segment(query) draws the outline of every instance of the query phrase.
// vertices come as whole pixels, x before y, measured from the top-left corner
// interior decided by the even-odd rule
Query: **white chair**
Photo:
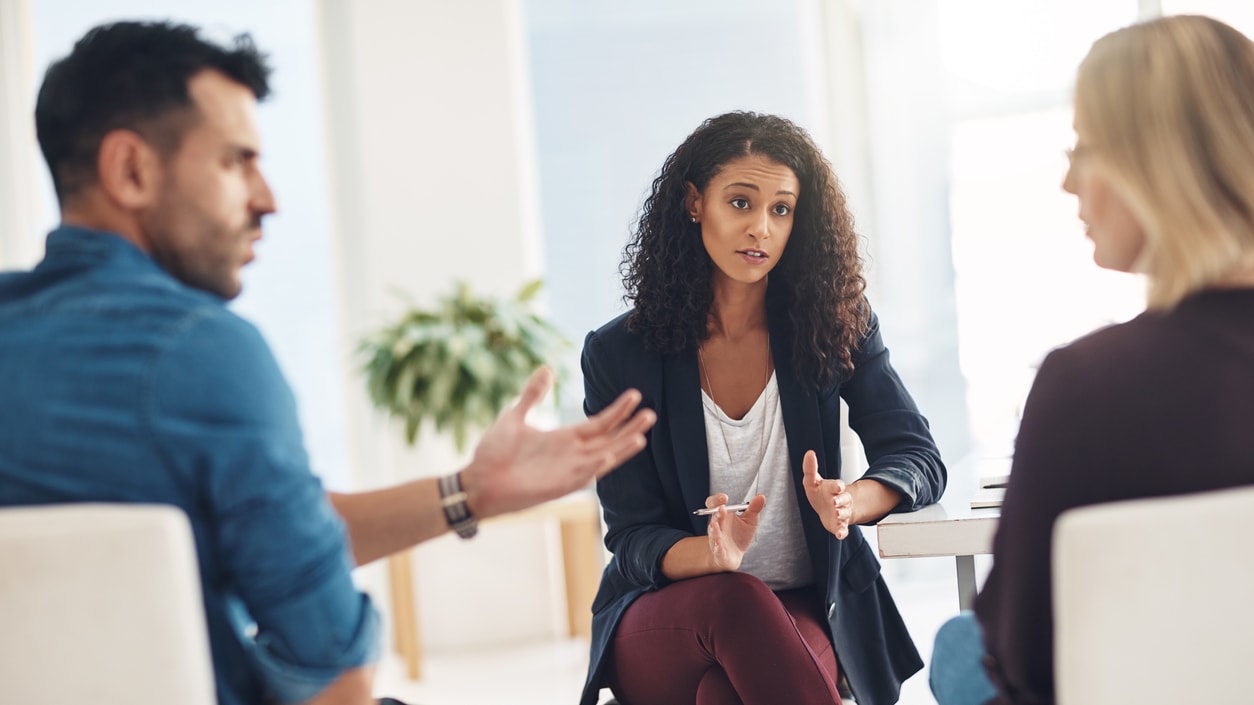
[[[0,703],[34,705],[216,705],[215,690],[193,539],[186,516],[176,508],[151,505],[78,504],[0,509]]]
[[[1246,670],[1254,660],[1254,487],[1096,505],[1066,511],[1055,524],[1053,536],[1053,594],[1056,692],[1059,705],[1110,705],[1116,703],[1254,703],[1254,687]]]

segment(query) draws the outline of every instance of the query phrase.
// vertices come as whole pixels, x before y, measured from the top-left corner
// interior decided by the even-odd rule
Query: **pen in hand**
[[[728,511],[733,511],[742,512],[749,507],[749,502],[736,504],[724,505],[722,506]],[[691,512],[695,515],[700,516],[709,516],[717,513],[719,507],[715,507],[711,508],[702,508]]]

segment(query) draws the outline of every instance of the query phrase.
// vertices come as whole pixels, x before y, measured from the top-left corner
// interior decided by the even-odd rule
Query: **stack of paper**
[[[997,508],[1001,507],[1009,477],[1008,473],[1003,472],[994,474],[984,475],[979,478],[979,484],[970,505],[972,509],[989,508]]]

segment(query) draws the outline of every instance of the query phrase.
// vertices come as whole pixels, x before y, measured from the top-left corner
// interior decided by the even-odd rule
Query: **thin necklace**
[[[755,495],[765,457],[765,451],[767,419],[764,412],[762,420],[762,427],[760,436],[758,469],[750,488],[750,494],[745,498],[745,502]],[[701,346],[698,347],[699,368],[709,390],[709,395],[717,410],[722,411],[717,401],[704,359]],[[716,412],[717,426],[730,464],[734,462],[725,433],[722,417]],[[768,332],[766,338],[766,352],[764,370],[765,385],[769,384],[771,352]]]

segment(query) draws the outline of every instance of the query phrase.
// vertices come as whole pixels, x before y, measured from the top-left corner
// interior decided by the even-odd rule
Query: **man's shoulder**
[[[133,328],[137,334],[154,336],[163,346],[182,347],[206,345],[217,349],[218,354],[230,355],[233,349],[243,348],[249,350],[265,344],[258,329],[251,323],[228,308],[224,301],[210,294],[175,283],[171,285],[156,278],[142,278],[122,287],[114,288],[110,295],[95,298],[95,305],[103,309],[102,313],[115,322]],[[180,344],[190,339],[190,344]]]
[[[211,294],[186,286],[151,262],[135,263],[136,258],[102,256],[68,264],[51,256],[35,268],[28,271],[0,273],[0,306],[13,314],[91,311],[103,315],[119,315],[139,325],[155,319],[179,318],[192,313],[202,314],[215,309],[226,310],[224,302]]]

